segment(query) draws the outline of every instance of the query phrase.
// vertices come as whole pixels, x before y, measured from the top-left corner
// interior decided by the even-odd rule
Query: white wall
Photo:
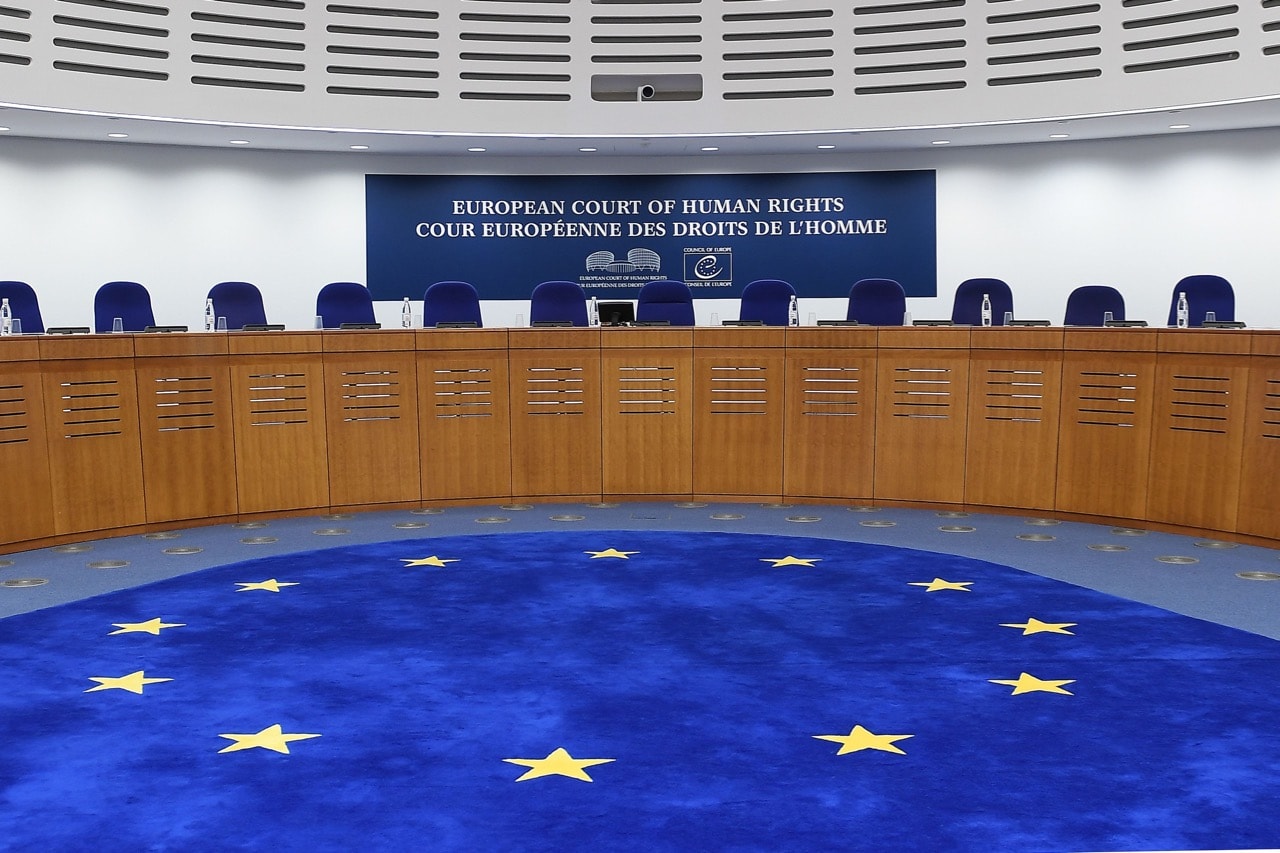
[[[1018,317],[1060,320],[1068,291],[1081,284],[1110,283],[1125,292],[1130,316],[1163,323],[1172,286],[1182,275],[1211,272],[1226,276],[1237,287],[1238,316],[1253,326],[1280,327],[1280,304],[1272,285],[1280,210],[1280,129],[1098,142],[1071,142],[867,155],[754,158],[549,158],[545,159],[409,158],[225,150],[0,138],[0,279],[24,279],[37,289],[47,325],[91,325],[93,293],[112,278],[140,280],[151,290],[158,322],[200,326],[204,294],[217,281],[241,278],[260,285],[270,320],[296,328],[312,327],[316,292],[326,281],[364,278],[363,176],[367,173],[659,173],[937,169],[939,298],[910,300],[914,317],[948,317],[953,286],[968,276],[995,276],[1012,284]],[[528,307],[521,303],[486,303],[487,325],[509,324]],[[801,317],[843,317],[843,300],[802,300]],[[699,322],[736,317],[736,306],[723,299],[698,304]],[[397,324],[399,305],[379,305],[382,322]],[[430,270],[422,270],[422,289],[434,279]]]

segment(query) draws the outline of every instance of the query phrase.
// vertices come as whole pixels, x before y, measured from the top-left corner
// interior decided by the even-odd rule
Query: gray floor
[[[197,527],[0,555],[0,618],[57,605],[214,566],[263,557],[360,543],[567,528],[741,532],[813,537],[875,543],[984,559],[1280,640],[1280,550],[1126,528],[1023,517],[937,512],[929,510],[822,505],[624,503],[452,507],[441,509],[298,517],[246,524]]]

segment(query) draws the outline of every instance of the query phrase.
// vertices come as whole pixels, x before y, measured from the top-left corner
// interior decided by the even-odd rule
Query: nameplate
[[[1115,328],[1147,327],[1148,323],[1144,320],[1110,320],[1103,323],[1104,327]]]
[[[549,328],[570,327],[574,326],[572,321],[557,321],[535,321],[531,323],[531,326],[537,328]]]
[[[1245,328],[1245,323],[1241,321],[1206,321],[1202,322],[1202,328],[1227,329],[1241,329]]]
[[[443,321],[436,323],[435,328],[441,329],[480,328],[475,321]]]
[[[721,326],[735,326],[739,327],[746,326],[765,326],[764,322],[761,320],[725,320],[721,321]]]
[[[50,327],[46,328],[46,334],[56,335],[77,334],[86,334],[90,332],[90,328],[86,326],[79,326],[73,327],[68,326],[64,327]]]
[[[816,325],[823,326],[855,326],[859,325],[858,320],[818,320]]]
[[[282,324],[258,323],[250,323],[244,325],[242,328],[243,331],[283,331],[286,327]]]
[[[364,330],[381,329],[381,324],[374,322],[347,322],[340,324],[339,329],[344,330]]]
[[[149,325],[144,328],[144,333],[164,333],[187,332],[189,327],[185,325]]]
[[[914,319],[912,325],[917,326],[950,326],[954,325],[953,321],[948,319]]]
[[[1010,326],[1031,327],[1047,327],[1052,325],[1051,321],[1047,320],[1023,319],[1015,319],[1009,321],[1006,325]]]

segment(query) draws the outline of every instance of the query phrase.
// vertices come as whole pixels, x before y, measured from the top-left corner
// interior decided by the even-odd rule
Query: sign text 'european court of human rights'
[[[802,297],[845,297],[856,280],[871,277],[897,279],[910,296],[936,296],[936,183],[933,171],[740,175],[590,176],[474,176],[368,175],[366,179],[367,274],[375,300],[419,299],[429,284],[443,279],[474,283],[483,299],[526,299],[540,281],[569,279],[599,298],[634,298],[643,285],[658,278],[685,281],[696,298],[737,297],[748,282],[768,277],[790,281]]]

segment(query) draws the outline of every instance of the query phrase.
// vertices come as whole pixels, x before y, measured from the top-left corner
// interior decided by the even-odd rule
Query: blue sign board
[[[526,299],[539,281],[573,280],[601,299],[634,298],[643,284],[659,278],[686,281],[696,298],[736,298],[751,280],[773,278],[789,281],[803,297],[846,297],[852,284],[860,278],[891,278],[901,283],[909,296],[936,296],[936,182],[933,170],[850,173],[759,174],[726,175],[496,176],[367,175],[366,180],[367,282],[375,300],[418,299],[435,280],[465,280],[476,286],[482,299]]]

